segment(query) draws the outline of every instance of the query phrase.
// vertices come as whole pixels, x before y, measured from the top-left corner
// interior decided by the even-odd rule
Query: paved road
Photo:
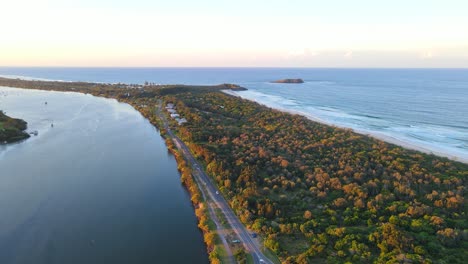
[[[205,196],[209,197],[221,210],[229,224],[238,236],[241,242],[252,256],[255,263],[259,264],[264,263],[273,264],[273,262],[266,257],[262,252],[256,240],[253,239],[248,231],[240,221],[230,207],[228,203],[219,192],[215,184],[211,180],[209,176],[202,170],[202,168],[198,162],[193,156],[188,148],[169,128],[167,120],[162,112],[161,102],[158,107],[159,108],[158,115],[162,120],[169,136],[171,137],[174,143],[184,156],[188,162],[192,164],[193,174],[194,178],[199,186],[199,188]]]
[[[209,202],[210,204],[209,199],[206,195],[206,191],[205,190],[201,190],[201,195],[202,193],[203,200],[207,201],[208,210],[210,215],[210,219],[215,223],[216,227],[217,230],[220,235],[221,242],[222,242],[226,252],[227,258],[226,262],[234,264],[236,263],[235,257],[233,255],[225,236],[220,233],[219,231],[224,230],[224,228],[217,216],[213,206],[208,204]],[[200,189],[202,187],[200,183],[198,182],[196,178],[195,179],[196,182]]]

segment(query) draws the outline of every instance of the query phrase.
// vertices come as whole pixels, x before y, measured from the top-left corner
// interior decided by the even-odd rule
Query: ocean
[[[246,87],[249,91],[235,92],[238,96],[255,101],[273,108],[299,113],[321,122],[351,129],[364,134],[369,134],[385,140],[412,148],[464,161],[468,161],[468,69],[330,69],[308,68],[12,68],[2,67],[0,71],[0,76],[22,78],[70,81],[84,81],[110,83],[142,83],[146,81],[161,84],[207,84],[234,83]],[[270,81],[284,78],[301,78],[306,82],[302,84],[274,84]]]

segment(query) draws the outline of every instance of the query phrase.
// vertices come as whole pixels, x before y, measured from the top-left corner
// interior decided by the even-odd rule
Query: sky
[[[271,0],[130,0],[0,0],[0,66],[158,67],[404,67],[468,68],[468,1],[462,0]]]

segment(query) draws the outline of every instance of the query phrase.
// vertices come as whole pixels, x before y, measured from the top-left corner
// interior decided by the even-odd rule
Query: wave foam
[[[328,125],[351,129],[358,133],[366,135],[394,144],[410,149],[445,157],[462,162],[468,163],[468,149],[465,142],[467,136],[462,132],[450,129],[446,127],[415,124],[407,126],[393,123],[389,120],[385,120],[379,117],[365,114],[352,114],[332,107],[324,106],[306,106],[297,101],[292,104],[288,103],[292,100],[276,95],[271,95],[256,91],[249,90],[247,91],[224,91],[225,93],[253,101],[272,108],[283,111],[304,116],[314,121]]]

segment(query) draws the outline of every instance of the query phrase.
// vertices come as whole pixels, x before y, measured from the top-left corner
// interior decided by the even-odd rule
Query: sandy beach
[[[455,155],[451,155],[447,153],[440,151],[436,151],[417,144],[399,139],[382,133],[366,131],[355,129],[349,127],[339,126],[316,117],[308,113],[297,111],[276,106],[269,105],[257,100],[243,97],[237,92],[229,90],[223,90],[224,93],[234,96],[249,100],[258,103],[267,107],[292,114],[295,114],[303,116],[311,120],[322,124],[340,128],[349,129],[356,133],[374,138],[392,144],[400,146],[407,149],[419,151],[427,154],[431,154],[442,157],[448,158],[452,160],[468,164],[468,158],[460,157]]]

